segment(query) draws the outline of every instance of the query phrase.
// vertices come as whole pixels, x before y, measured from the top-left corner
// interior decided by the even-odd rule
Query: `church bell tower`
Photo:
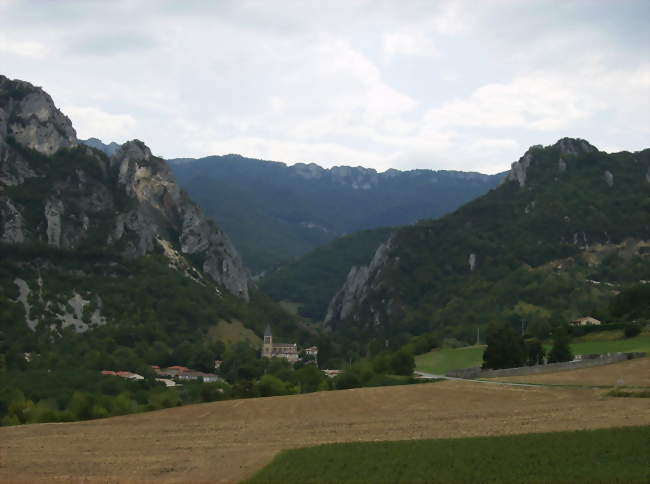
[[[270,325],[267,324],[267,326],[265,330],[264,337],[262,352],[262,356],[268,358],[272,358],[272,334],[271,330]]]

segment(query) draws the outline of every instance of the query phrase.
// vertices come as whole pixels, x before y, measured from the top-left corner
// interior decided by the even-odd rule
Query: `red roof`
[[[103,375],[116,375],[116,372],[109,370],[102,370],[101,373]]]
[[[132,373],[127,371],[118,371],[114,373],[118,376],[124,377],[127,377],[132,375]]]
[[[160,366],[156,365],[150,365],[151,368],[156,369],[160,369]]]
[[[167,368],[170,369],[181,371],[183,372],[187,371],[190,371],[190,369],[186,367],[182,366],[171,366]]]

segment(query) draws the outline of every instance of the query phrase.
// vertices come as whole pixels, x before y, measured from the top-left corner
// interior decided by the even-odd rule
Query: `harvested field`
[[[490,385],[468,382],[445,382],[406,386],[369,388],[291,396],[229,401],[195,405],[142,414],[76,423],[48,424],[0,428],[0,482],[82,482],[86,483],[183,482],[238,482],[269,462],[279,450],[322,443],[495,435],[650,424],[647,399],[603,397],[602,391]]]
[[[650,387],[650,358],[642,358],[591,368],[562,371],[544,374],[524,376],[502,377],[491,379],[497,381],[528,383],[568,385],[610,385],[641,386]]]

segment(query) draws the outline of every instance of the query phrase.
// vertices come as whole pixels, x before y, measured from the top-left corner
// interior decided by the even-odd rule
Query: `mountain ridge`
[[[519,159],[498,188],[442,218],[399,229],[376,253],[369,266],[352,268],[346,282],[330,303],[326,324],[333,329],[359,325],[371,330],[415,333],[445,328],[471,341],[468,326],[484,326],[489,319],[521,319],[523,313],[536,312],[529,319],[537,319],[547,325],[595,310],[612,294],[605,284],[593,285],[589,280],[626,284],[637,282],[650,272],[648,253],[644,241],[650,240],[650,186],[646,172],[650,169],[649,150],[606,154],[584,140],[563,138],[552,146],[533,146]],[[531,292],[517,285],[539,285],[539,290]]]

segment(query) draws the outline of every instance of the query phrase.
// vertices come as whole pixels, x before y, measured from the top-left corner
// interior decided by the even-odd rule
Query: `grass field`
[[[454,349],[438,349],[415,357],[416,369],[424,372],[443,375],[448,371],[455,369],[472,367],[481,365],[482,361],[482,357],[485,347],[481,345]]]
[[[437,349],[425,354],[415,356],[416,369],[427,373],[444,374],[448,371],[455,369],[480,366],[482,362],[482,357],[485,346],[472,346],[456,349]],[[595,333],[584,339],[589,340],[572,343],[571,348],[574,354],[586,354],[616,352],[650,352],[650,335],[646,334],[627,339],[623,338],[614,340],[605,338],[609,335],[599,336],[603,333]],[[551,345],[545,345],[548,351]]]
[[[267,466],[250,479],[245,484],[297,483],[303,484],[366,483],[468,483],[489,482],[534,483],[647,483],[650,479],[650,463],[647,451],[650,447],[650,426],[584,431],[530,434],[509,436],[386,442],[374,442],[335,444],[283,451]]]

